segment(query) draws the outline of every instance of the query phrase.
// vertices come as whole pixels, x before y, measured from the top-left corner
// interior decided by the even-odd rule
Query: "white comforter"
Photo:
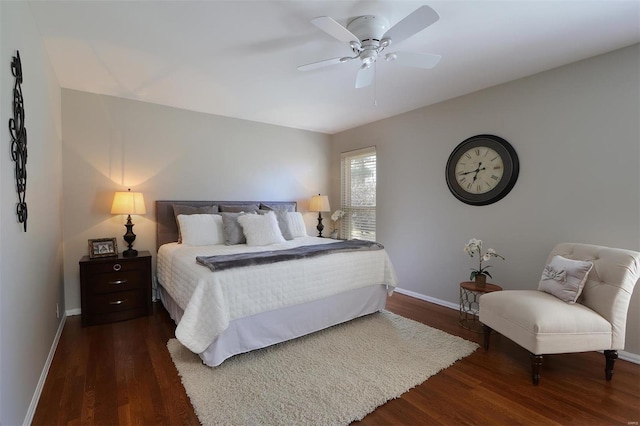
[[[252,251],[286,249],[303,245],[332,243],[336,240],[313,237],[301,237],[293,240],[263,247],[250,247],[243,245],[187,246],[175,243],[165,244],[159,248],[157,262],[157,276],[160,283],[185,312],[176,329],[177,339],[195,353],[202,353],[228,325],[232,320],[288,306],[320,299],[353,289],[387,283],[390,295],[397,283],[396,274],[385,250],[349,252],[337,253],[305,259],[212,272],[206,267],[196,263],[196,256],[207,256]]]

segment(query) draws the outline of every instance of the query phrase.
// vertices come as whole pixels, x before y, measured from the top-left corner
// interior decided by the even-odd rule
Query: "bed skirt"
[[[231,321],[227,329],[217,337],[205,351],[199,354],[205,364],[213,367],[219,365],[225,360],[235,355],[289,340],[366,315],[382,310],[386,306],[387,287],[385,284],[356,289],[322,299],[241,318]],[[184,312],[164,289],[162,285],[158,285],[158,292],[161,300],[174,322],[178,324]]]

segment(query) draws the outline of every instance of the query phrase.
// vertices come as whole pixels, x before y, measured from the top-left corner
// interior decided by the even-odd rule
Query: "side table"
[[[478,319],[479,309],[479,299],[483,294],[502,290],[502,287],[497,285],[488,283],[483,286],[479,286],[474,282],[466,281],[460,283],[460,309],[459,322],[461,327],[465,329],[479,333],[481,333],[483,329],[481,324]]]

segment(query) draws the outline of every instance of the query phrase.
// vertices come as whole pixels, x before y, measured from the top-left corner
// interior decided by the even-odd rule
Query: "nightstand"
[[[131,319],[136,317],[149,315],[152,309],[151,290],[152,286],[151,273],[151,254],[147,251],[140,251],[138,257],[123,257],[121,253],[116,257],[107,257],[91,259],[85,255],[80,261],[82,326],[101,324]]]

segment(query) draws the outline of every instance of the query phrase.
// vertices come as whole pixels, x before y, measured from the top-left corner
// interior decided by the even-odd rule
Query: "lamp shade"
[[[114,198],[111,210],[111,214],[142,215],[146,213],[146,209],[142,192],[131,192],[130,190],[127,192],[116,192]]]
[[[331,210],[328,198],[328,196],[324,195],[318,195],[316,196],[312,196],[311,201],[309,207],[309,211],[314,212],[326,212]]]

